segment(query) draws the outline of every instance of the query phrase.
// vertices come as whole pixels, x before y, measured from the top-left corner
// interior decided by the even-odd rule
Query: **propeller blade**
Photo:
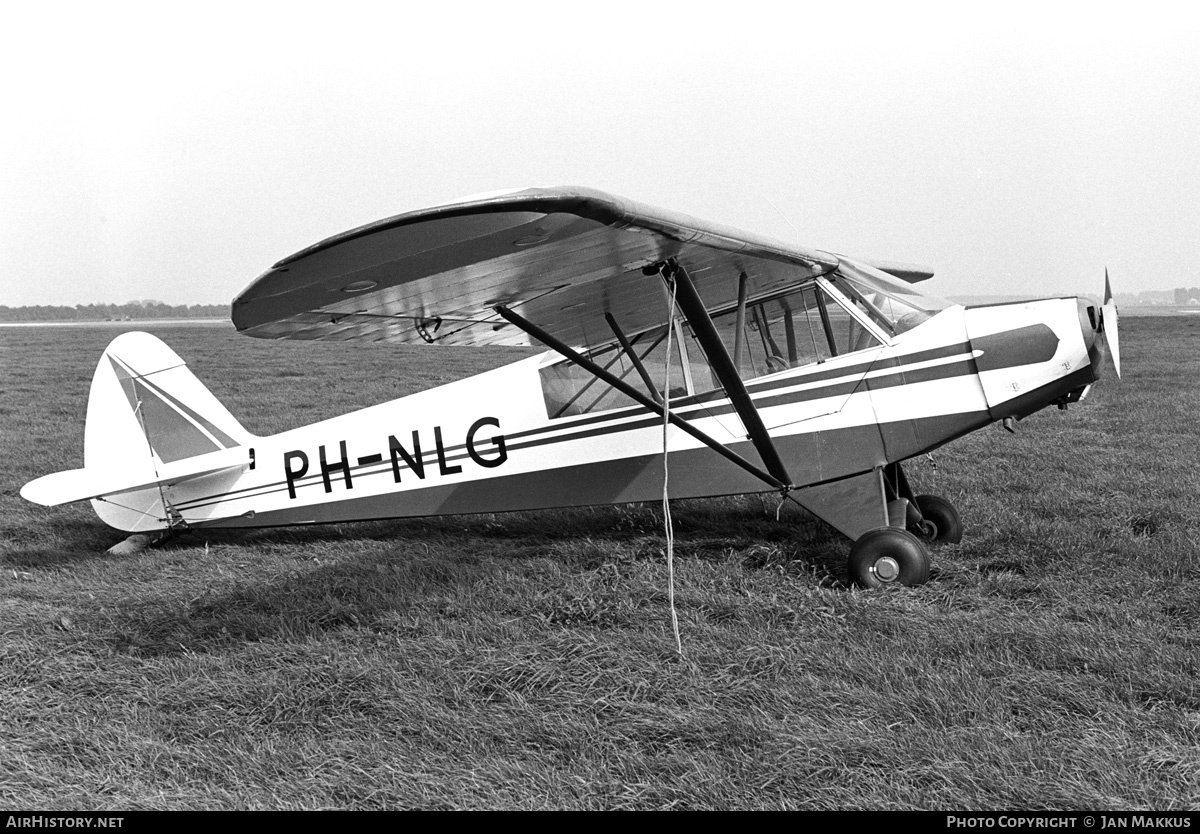
[[[1119,379],[1121,375],[1118,330],[1118,313],[1111,289],[1107,268],[1105,268],[1105,295],[1102,313],[1103,330],[1108,345],[1114,368]]]

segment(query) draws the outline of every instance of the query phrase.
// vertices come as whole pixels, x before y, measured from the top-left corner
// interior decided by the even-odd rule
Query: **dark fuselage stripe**
[[[418,490],[361,496],[347,495],[336,502],[283,508],[258,513],[252,518],[237,517],[196,522],[197,527],[266,526],[471,513],[530,510],[583,505],[651,500],[662,495],[661,454],[651,454],[452,483],[434,484]],[[777,439],[782,453],[790,460],[806,462],[812,485],[883,465],[888,432],[908,433],[912,424],[906,421],[899,424],[874,424],[836,429],[816,435],[795,435]],[[671,481],[674,498],[701,497],[766,491],[762,482],[703,447],[671,453]],[[929,449],[990,422],[988,412],[970,412],[916,420],[920,433],[934,439]],[[817,447],[836,447],[845,451],[831,468],[820,467]],[[732,444],[739,452],[748,453],[753,449],[748,441]]]
[[[861,388],[873,390],[963,376],[973,372],[972,357],[968,355],[955,362],[880,376],[848,380],[841,383],[756,399],[755,404],[759,409],[798,404],[826,398],[848,396]],[[564,428],[575,429],[581,424],[567,426],[551,425],[506,435],[505,440],[509,452],[542,446],[588,439],[620,432],[635,431],[661,424],[661,419],[656,415],[646,414],[644,408],[617,417],[609,416],[608,425],[599,425],[550,437],[543,436],[550,431]],[[280,481],[215,495],[176,506],[181,510],[192,510],[224,501],[235,495],[246,493],[245,497],[254,497],[287,491],[286,482]],[[391,464],[383,466],[374,463],[352,467],[352,472],[366,476],[391,472]],[[444,449],[444,460],[449,463],[469,457],[464,443]],[[719,417],[737,413],[727,401],[710,409],[704,409],[704,416]],[[325,483],[322,475],[316,474],[292,482],[296,489]],[[422,454],[430,465],[436,460],[437,454],[435,450]],[[641,419],[618,423],[614,421],[640,413]],[[379,467],[373,471],[362,471],[371,467]],[[584,425],[595,422],[588,419]],[[693,406],[690,411],[700,410]]]

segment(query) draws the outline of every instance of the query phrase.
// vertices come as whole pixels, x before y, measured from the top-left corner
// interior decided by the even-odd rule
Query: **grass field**
[[[1200,319],[1128,318],[1122,322],[1125,381],[1105,380],[1084,404],[1031,416],[1012,437],[995,426],[957,442],[908,470],[919,491],[941,493],[959,506],[967,531],[962,544],[935,549],[933,579],[921,588],[866,593],[845,586],[846,541],[814,519],[756,496],[676,505],[676,594],[685,657],[676,656],[670,628],[660,509],[652,505],[187,536],[131,557],[103,554],[121,535],[97,522],[86,504],[47,510],[20,500],[19,486],[40,474],[82,465],[83,418],[92,371],[115,327],[0,329],[0,635],[0,806],[11,809],[404,808],[1195,809],[1200,797]],[[397,396],[517,358],[506,352],[259,342],[218,327],[156,328],[252,432],[269,433]]]

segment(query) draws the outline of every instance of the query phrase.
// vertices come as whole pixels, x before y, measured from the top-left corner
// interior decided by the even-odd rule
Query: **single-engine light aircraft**
[[[165,344],[147,333],[123,333],[102,354],[89,394],[83,468],[41,477],[22,488],[24,498],[47,506],[89,498],[103,522],[129,532],[306,524],[647,501],[663,495],[663,456],[667,454],[671,498],[690,498],[770,491],[797,503],[850,538],[849,575],[859,585],[919,584],[929,577],[928,541],[959,541],[963,528],[956,509],[942,497],[917,494],[902,469],[905,461],[991,423],[1016,421],[1051,404],[1064,408],[1088,394],[1107,349],[1119,376],[1117,314],[1108,284],[1104,305],[1073,297],[965,308],[917,290],[930,269],[842,256],[777,241],[584,188],[556,187],[499,192],[399,215],[331,237],[281,261],[254,280],[232,303],[236,329],[257,338],[451,345],[544,345],[549,351],[460,381],[265,438],[248,433]]]

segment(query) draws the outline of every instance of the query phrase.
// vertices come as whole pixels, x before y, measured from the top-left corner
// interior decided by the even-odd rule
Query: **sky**
[[[937,274],[927,287],[940,295],[1101,294],[1106,266],[1119,293],[1200,285],[1200,17],[1181,3],[837,3],[578,3],[165,3],[11,4],[0,39],[0,305],[117,303],[150,298],[173,304],[226,303],[272,263],[325,237],[380,218],[481,192],[538,185],[582,185],[830,252],[929,265]]]

